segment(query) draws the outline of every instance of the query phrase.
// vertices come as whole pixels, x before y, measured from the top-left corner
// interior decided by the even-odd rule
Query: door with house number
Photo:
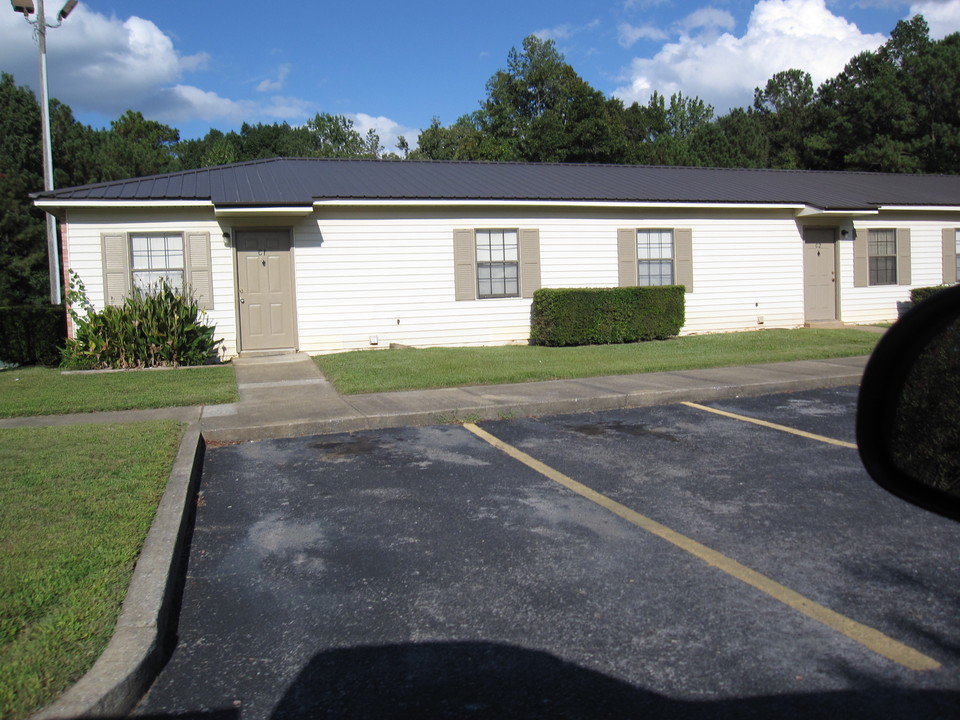
[[[237,230],[235,235],[241,351],[296,349],[296,334],[290,235],[289,231]]]
[[[837,320],[836,257],[836,238],[834,228],[806,228],[803,233],[804,247],[803,252],[805,321],[810,323]]]

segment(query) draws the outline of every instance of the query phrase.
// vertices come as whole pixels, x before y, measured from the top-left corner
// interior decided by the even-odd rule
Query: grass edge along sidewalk
[[[0,509],[0,546],[3,558],[0,572],[0,717],[16,719],[25,717],[52,701],[90,668],[110,640],[142,546],[167,483],[185,429],[180,423],[167,420],[125,424],[0,429]]]
[[[499,346],[358,351],[318,356],[314,359],[324,375],[341,394],[354,394],[449,387],[458,387],[670,371],[674,371],[870,355],[881,334],[855,329],[806,329],[772,330],[685,336],[665,340],[628,344],[558,348],[535,346]]]
[[[19,417],[43,415],[109,411],[229,403],[239,399],[234,368],[229,365],[153,370],[138,370],[111,372],[62,373],[56,369],[37,367],[12,368],[0,371],[0,417]]]

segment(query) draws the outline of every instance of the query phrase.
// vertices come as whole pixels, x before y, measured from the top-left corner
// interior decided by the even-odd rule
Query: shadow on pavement
[[[672,719],[767,718],[789,715],[806,718],[921,718],[948,717],[957,711],[960,692],[903,689],[879,686],[868,689],[697,702],[677,701],[630,685],[612,677],[564,661],[547,653],[487,642],[458,642],[395,645],[337,650],[317,654],[294,681],[271,716],[275,720],[338,718],[389,720],[403,718],[667,718]]]

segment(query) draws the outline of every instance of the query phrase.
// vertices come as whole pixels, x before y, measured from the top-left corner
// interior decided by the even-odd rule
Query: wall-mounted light
[[[226,247],[231,247],[231,234],[228,230],[222,233],[223,242]]]
[[[844,238],[848,237],[849,233],[850,232],[846,229],[842,229],[840,232],[841,237]]]

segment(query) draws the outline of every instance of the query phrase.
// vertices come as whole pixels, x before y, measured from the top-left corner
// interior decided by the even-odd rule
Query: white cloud
[[[924,0],[924,1],[911,4],[908,17],[920,14],[924,16],[930,28],[930,34],[932,38],[939,39],[949,34],[960,31],[960,0]]]
[[[641,26],[634,26],[627,23],[621,23],[618,27],[618,42],[623,47],[630,47],[641,39],[647,39],[655,41],[667,39],[668,35],[662,30],[653,25],[649,24]]]
[[[149,118],[172,124],[221,121],[233,124],[266,118],[299,122],[316,111],[315,105],[305,100],[275,95],[266,100],[237,100],[182,82],[185,74],[204,69],[211,59],[207,53],[184,55],[177,51],[171,38],[150,21],[134,16],[124,20],[99,14],[81,3],[61,27],[51,31],[48,37],[48,58],[50,93],[79,112],[89,112],[114,119],[127,109],[138,110]],[[34,86],[38,83],[37,51],[31,27],[18,14],[0,11],[0,67],[14,75],[18,83]],[[278,67],[276,79],[262,81],[256,90],[275,92],[283,87],[292,66],[284,64]]]
[[[186,72],[202,68],[209,59],[206,53],[189,56],[180,55],[174,48],[172,40],[150,21],[135,16],[122,20],[97,13],[80,4],[63,25],[48,33],[48,62],[51,94],[77,109],[117,115],[128,108],[136,108],[159,89],[173,84]],[[0,12],[0,65],[24,84],[36,85],[36,50],[32,30],[18,14]]]
[[[695,11],[680,21],[678,25],[685,35],[693,30],[702,29],[709,31],[720,29],[733,30],[735,26],[735,19],[729,12],[710,7],[706,7]]]
[[[254,103],[247,101],[236,101],[221,97],[215,92],[201,90],[192,86],[179,84],[172,87],[160,89],[140,109],[146,116],[172,124],[201,120],[211,123],[218,120],[227,120],[233,122],[240,122],[247,118],[257,109]]]
[[[546,40],[550,39],[555,40],[568,38],[573,34],[574,30],[570,24],[563,24],[552,28],[542,29],[534,32],[533,34],[542,40]]]
[[[265,79],[256,86],[256,90],[260,92],[267,92],[265,91],[275,92],[282,89],[291,69],[291,64],[283,64],[278,67],[277,79],[273,80]]]
[[[389,118],[382,116],[375,117],[362,113],[346,114],[347,118],[353,121],[353,128],[364,137],[371,128],[376,132],[387,152],[397,152],[397,142],[401,136],[406,138],[411,149],[416,147],[419,133],[418,129],[403,126]]]
[[[600,26],[600,19],[596,19],[584,25],[577,26],[568,23],[549,28],[538,30],[531,33],[542,40],[566,40],[581,32],[586,31],[593,30]]]
[[[749,105],[752,101],[754,87],[763,86],[774,73],[791,68],[800,68],[810,73],[815,85],[837,74],[853,56],[865,50],[877,49],[886,39],[882,34],[864,34],[852,23],[831,13],[826,7],[825,0],[760,0],[754,7],[743,35],[709,32],[699,36],[690,36],[683,32],[684,22],[680,22],[681,33],[676,42],[668,43],[652,58],[635,58],[623,78],[628,82],[613,92],[627,103],[635,101],[645,103],[655,89],[666,96],[680,91],[689,96],[698,96],[721,113],[732,107]],[[687,27],[732,28],[722,15],[699,11],[686,18]]]
[[[257,103],[256,114],[280,120],[298,121],[315,115],[318,110],[316,105],[309,101],[294,97],[286,96],[273,96],[268,103]]]
[[[644,9],[669,3],[671,0],[625,0],[623,4],[625,10],[630,10],[635,8]]]

